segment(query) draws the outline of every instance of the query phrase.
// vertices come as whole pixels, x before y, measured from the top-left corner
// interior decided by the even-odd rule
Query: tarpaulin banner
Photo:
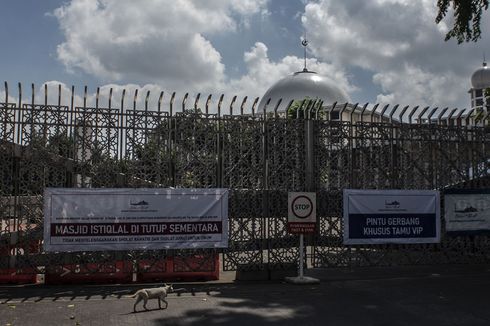
[[[490,231],[490,190],[451,190],[446,192],[444,196],[445,200],[445,220],[446,232],[450,233],[476,234],[481,233],[486,233]]]
[[[436,243],[440,241],[440,206],[439,192],[428,190],[361,190],[345,189],[343,197],[344,210],[343,214],[344,222],[344,244],[371,244],[394,243]]]
[[[120,250],[223,248],[228,246],[228,189],[126,189],[122,188],[110,189],[52,188],[46,188],[44,195],[44,246],[46,251],[85,251]]]

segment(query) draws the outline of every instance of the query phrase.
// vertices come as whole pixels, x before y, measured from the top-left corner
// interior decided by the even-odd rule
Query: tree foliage
[[[454,11],[454,23],[453,27],[446,35],[445,39],[446,41],[454,37],[459,43],[473,41],[477,41],[481,36],[481,31],[480,27],[481,23],[481,19],[483,11],[488,9],[489,4],[489,0],[438,0],[437,5],[439,10],[436,19],[436,23],[440,23],[445,17],[451,7]]]

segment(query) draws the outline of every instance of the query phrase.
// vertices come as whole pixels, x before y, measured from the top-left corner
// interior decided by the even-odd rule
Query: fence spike
[[[300,115],[299,117],[301,111],[304,111],[304,107],[306,102],[310,100],[304,99],[303,99],[298,109],[297,110],[296,115],[296,119],[299,119]],[[286,114],[288,114],[287,112]],[[270,99],[269,100],[270,102]]]
[[[326,115],[326,120],[329,121],[331,120],[331,112],[333,112],[336,107],[337,103],[338,102],[334,102],[331,107],[329,111],[327,108],[325,109]]]
[[[61,84],[58,84],[58,107],[62,106],[61,105],[61,92],[62,92],[61,88]]]
[[[399,106],[399,104],[396,104],[391,111],[389,116],[390,124],[393,124],[393,116],[394,114],[397,110]]]
[[[133,103],[133,111],[136,111],[137,106],[137,102],[138,92],[139,90],[136,88],[134,92]]]
[[[147,93],[145,99],[145,112],[148,112],[148,103],[150,95],[150,92],[152,91],[148,90],[147,89]]]
[[[315,108],[315,112],[314,119],[318,119],[318,113],[320,110],[323,104],[323,100],[319,99],[319,100]]]
[[[457,108],[453,108],[448,115],[446,119],[447,121],[447,125],[450,126],[450,125],[455,123],[453,121],[453,117],[454,113],[456,113],[458,109]]]
[[[18,105],[17,118],[15,118],[15,113],[13,118],[18,120],[17,121],[21,122],[23,119],[21,107],[22,107],[22,86],[20,82],[18,82]],[[17,137],[16,139],[18,144],[21,144],[21,140],[22,128],[21,124],[19,124],[17,130],[15,126],[14,126],[13,130]]]
[[[194,103],[194,110],[197,115],[198,112],[198,104],[200,99],[200,95],[201,95],[199,92],[196,96]]]
[[[456,118],[459,119],[460,119],[463,114],[467,109],[465,108],[463,109],[461,109]]]
[[[383,121],[384,115],[389,106],[389,104],[386,104],[380,113],[380,118],[382,123]]]
[[[175,99],[176,93],[175,91],[174,91],[171,96],[170,102],[169,105],[170,112],[170,116],[172,116],[173,112],[173,104]]]
[[[32,109],[34,109],[35,95],[35,84],[33,83],[31,83],[31,99]]]
[[[8,85],[7,81],[4,81],[5,98],[5,106],[7,106],[8,102]]]
[[[379,105],[379,103],[377,103],[373,108],[370,113],[370,122],[373,123],[374,115]]]
[[[433,108],[430,113],[429,115],[428,113],[428,124],[431,124],[432,122],[432,117],[438,109],[438,107],[435,107],[437,108]]]
[[[282,101],[282,98],[280,98],[276,104],[276,106],[274,108],[274,116],[276,119],[278,115],[277,114],[278,109]]]
[[[324,100],[321,100],[319,106],[317,110],[317,113],[323,111],[321,110],[325,108],[324,104]]]
[[[47,105],[48,101],[48,90],[47,83],[44,84],[45,99],[44,104],[45,102],[45,110],[46,110],[48,103]]]
[[[224,94],[221,94],[220,99],[219,97],[218,108],[218,118],[221,117],[221,106],[224,98]]]
[[[108,107],[110,110],[111,108],[112,100],[113,88],[111,87],[109,91]]]
[[[83,107],[86,108],[87,96],[87,85],[85,85],[84,90],[84,94]]]
[[[70,123],[70,134],[73,134],[73,130],[74,118],[73,120],[74,112],[74,103],[75,93],[75,89],[74,85],[71,86],[70,111],[70,115],[69,119]]]
[[[22,98],[22,86],[20,82],[18,82],[18,92],[19,94],[18,107],[21,108]]]
[[[475,108],[474,108],[472,109],[471,109],[467,116],[465,120],[465,126],[468,126],[470,122],[470,119],[472,115],[475,110]]]
[[[316,100],[310,100],[309,104],[306,110],[306,114],[305,117],[306,119],[310,119],[311,117],[311,112],[316,105],[318,101],[318,99],[314,99]]]
[[[121,97],[121,113],[123,112],[124,108],[124,102],[126,93],[126,89],[123,89]]]
[[[454,114],[458,109],[459,108],[453,108],[449,114],[448,115],[447,119],[448,121],[452,119]]]
[[[466,108],[462,109],[460,109],[460,110],[456,117],[456,124],[457,126],[461,126],[462,125],[462,121],[461,118],[463,114],[466,110]]]
[[[399,115],[400,124],[401,123],[403,123],[403,117],[407,110],[408,110],[409,106],[408,105],[404,107]]]
[[[441,119],[444,114],[448,109],[448,107],[445,108],[441,111],[437,117],[437,124],[440,125],[441,123]]]
[[[367,104],[366,102],[362,109],[360,115],[360,122],[363,123],[363,117],[364,113],[366,110],[368,106],[368,102]]]
[[[308,99],[305,105],[304,111],[303,109],[304,115],[303,113],[303,118],[306,119],[308,118],[309,111],[312,105],[312,103],[315,101],[312,99]]]
[[[259,97],[256,97],[253,103],[251,108],[252,116],[255,116],[255,109],[257,104],[259,100]]]
[[[323,100],[319,100],[319,102],[315,111],[315,119],[318,119],[318,113],[321,109],[323,105]]]
[[[237,96],[236,94],[234,97],[233,95],[232,101],[230,103],[229,110],[230,116],[233,115],[233,106],[236,100]]]
[[[97,87],[96,92],[96,109],[98,109],[99,99],[100,87]]]
[[[248,97],[246,95],[243,99],[243,100],[240,107],[240,115],[243,115],[245,103],[246,103]]]
[[[425,113],[430,107],[428,106],[426,107],[419,113],[417,117],[418,121],[418,124],[421,124],[422,122],[422,118]]]
[[[409,124],[412,124],[412,117],[415,113],[419,107],[420,106],[416,106],[412,108],[409,114]]]
[[[267,118],[266,117],[266,109],[269,104],[270,104],[271,100],[271,98],[268,98],[268,99],[262,109],[264,117],[263,115],[263,119]]]
[[[182,112],[185,112],[186,110],[186,103],[189,93],[185,93],[185,94],[182,101]]]
[[[356,109],[357,109],[359,103],[355,103],[355,104],[351,111],[349,119],[350,119],[350,122],[352,125],[353,121],[353,114],[354,114]]]
[[[205,108],[205,112],[207,116],[209,112],[209,106],[212,96],[212,94],[209,94],[207,99],[206,101]]]
[[[348,105],[348,102],[346,102],[341,110],[339,114],[340,121],[343,121],[343,114],[346,109]]]
[[[75,88],[73,84],[71,87],[71,93],[70,106],[71,110],[70,108],[71,113],[73,113],[74,107],[75,90]]]
[[[285,111],[286,115],[286,119],[287,118],[287,114],[289,111],[289,110],[294,102],[294,99],[290,100],[290,101],[286,107]]]
[[[161,104],[163,99],[164,93],[164,91],[161,91],[160,94],[158,101],[158,106],[157,108],[159,114],[161,111]]]

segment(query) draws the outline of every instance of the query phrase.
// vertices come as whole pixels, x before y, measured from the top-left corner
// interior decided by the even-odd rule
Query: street
[[[42,285],[22,286],[0,286],[0,325],[235,325],[370,325],[374,326],[413,325],[490,325],[489,297],[490,279],[488,269],[480,267],[466,270],[462,267],[444,273],[439,266],[435,273],[427,269],[384,273],[379,269],[366,273],[361,271],[352,273],[323,272],[320,285],[299,286],[281,282],[203,283],[174,284],[180,291],[170,294],[167,300],[169,304],[168,309],[159,310],[157,300],[148,300],[149,311],[144,311],[142,305],[138,305],[138,313],[133,313],[134,299],[127,296],[141,288],[158,286],[153,284],[106,286],[46,286]]]

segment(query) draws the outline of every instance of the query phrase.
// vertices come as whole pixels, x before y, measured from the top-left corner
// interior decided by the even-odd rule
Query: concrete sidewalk
[[[437,325],[490,325],[489,293],[490,289],[490,267],[486,265],[458,265],[454,266],[441,266],[308,270],[307,275],[319,278],[322,282],[317,285],[302,286],[287,284],[283,282],[232,282],[229,276],[217,282],[195,283],[179,283],[174,286],[184,290],[170,295],[168,309],[159,310],[155,299],[148,302],[149,311],[133,313],[134,299],[126,296],[141,288],[157,286],[153,284],[89,286],[49,286],[41,285],[0,287],[0,325],[235,325],[260,325],[264,324],[291,325]]]

